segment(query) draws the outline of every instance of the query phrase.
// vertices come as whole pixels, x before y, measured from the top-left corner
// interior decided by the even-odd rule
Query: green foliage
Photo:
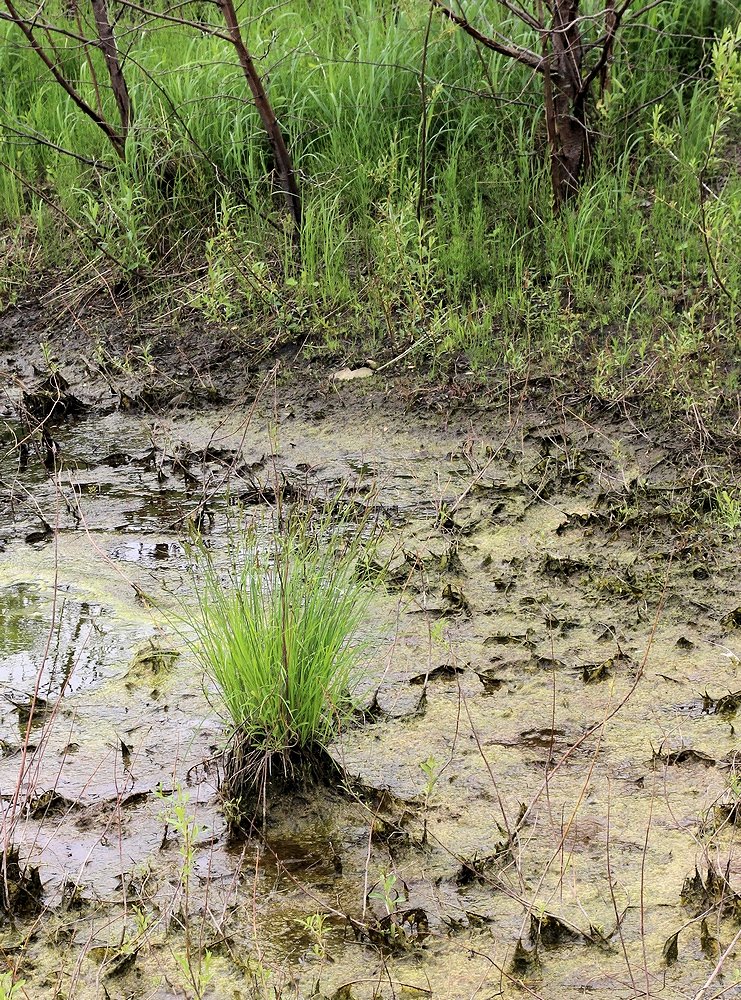
[[[321,959],[327,957],[327,944],[328,922],[327,915],[320,913],[315,913],[303,918],[297,918],[296,922],[301,929],[309,936],[312,942],[311,949],[312,953]]]
[[[383,904],[387,917],[393,916],[398,910],[403,898],[401,892],[398,887],[399,880],[396,874],[383,870],[379,874],[379,880],[375,887],[368,893],[368,898],[376,900]]]
[[[193,939],[193,932],[188,913],[190,902],[190,894],[195,862],[197,840],[206,832],[206,828],[199,823],[191,810],[189,795],[178,784],[171,795],[158,791],[157,795],[163,805],[163,816],[166,826],[166,832],[172,831],[178,836],[181,861],[180,876],[180,886],[182,897],[183,926],[184,944],[182,950],[173,951],[173,957],[187,995],[192,994],[198,1000],[204,996],[214,975],[212,951],[202,947],[202,941]],[[146,924],[142,932],[146,932]]]
[[[332,505],[323,512],[279,514],[268,525],[239,527],[232,532],[226,566],[219,565],[212,551],[201,544],[193,548],[199,606],[187,616],[194,633],[193,648],[203,668],[216,685],[234,729],[251,750],[263,755],[307,753],[330,742],[349,705],[349,697],[360,648],[352,640],[365,612],[368,594],[354,571],[361,542],[355,526],[344,523],[338,507]]]
[[[431,797],[441,773],[441,766],[439,761],[431,754],[426,760],[420,762],[419,766],[426,780],[423,791],[424,793],[424,810],[422,844],[427,844],[428,826],[428,813]]]
[[[13,975],[10,971],[0,973],[0,1000],[16,1000],[25,994],[24,987],[24,980],[16,979],[15,981]]]
[[[439,777],[440,769],[440,762],[431,754],[427,759],[419,764],[420,769],[425,777],[424,793],[426,802],[428,803]]]
[[[732,535],[741,528],[741,491],[717,490],[714,499],[714,506],[715,520]]]
[[[741,124],[741,22],[734,31],[728,26],[714,42],[709,67],[712,72],[711,82],[694,92],[696,106],[703,91],[713,100],[706,108],[694,107],[688,116],[677,116],[671,126],[666,122],[664,104],[657,103],[652,110],[651,136],[654,144],[697,191],[696,199],[699,210],[696,217],[687,206],[666,200],[666,206],[694,220],[705,247],[713,277],[733,306],[738,299],[740,281],[737,246],[741,228],[741,184],[736,172],[731,170],[724,153],[731,152]],[[685,138],[689,128],[696,137],[690,146]],[[734,307],[730,315],[735,320],[736,315]]]
[[[660,357],[656,402],[683,399],[700,387],[717,396],[733,390],[698,364],[688,369],[669,332],[690,319],[711,358],[729,353],[737,321],[741,180],[732,165],[738,132],[738,11],[726,0],[669,0],[624,23],[608,89],[592,103],[591,121],[599,137],[594,164],[578,199],[557,218],[552,214],[540,82],[521,66],[480,49],[444,18],[431,19],[423,107],[419,77],[428,19],[426,3],[378,0],[293,0],[288,6],[247,4],[240,12],[299,172],[305,206],[299,256],[279,223],[280,200],[272,186],[269,150],[243,80],[223,40],[168,22],[152,30],[130,10],[116,23],[131,47],[125,68],[136,118],[122,163],[97,128],[70,103],[9,24],[0,22],[0,78],[10,82],[0,99],[0,140],[9,170],[0,168],[0,220],[35,229],[34,266],[108,254],[127,270],[181,275],[200,265],[184,296],[211,321],[231,323],[244,316],[255,330],[308,331],[334,345],[338,328],[361,341],[363,351],[429,337],[431,365],[464,351],[473,367],[524,372],[533,361],[561,367],[579,342],[597,393],[609,399],[642,389],[641,376]],[[88,63],[76,40],[57,35],[54,41],[80,93],[94,104],[97,98]],[[540,43],[499,4],[485,0],[473,20],[532,46]],[[20,249],[0,272],[0,300],[15,296],[28,269],[27,241],[16,238]],[[94,167],[18,136],[14,129],[34,134],[99,164]],[[45,17],[65,23],[60,0],[45,5]],[[727,293],[722,293],[708,267],[708,248]],[[209,7],[188,7],[191,16],[217,17]],[[702,171],[710,192],[701,206],[699,180]],[[420,191],[422,153],[426,158],[426,191]],[[106,88],[102,104],[116,118]]]

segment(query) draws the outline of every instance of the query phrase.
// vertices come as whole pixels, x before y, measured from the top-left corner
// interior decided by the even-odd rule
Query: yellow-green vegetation
[[[177,304],[197,307],[207,319],[247,329],[313,333],[312,344],[337,346],[338,336],[376,353],[413,342],[424,345],[417,357],[434,366],[463,352],[475,371],[526,371],[534,360],[558,368],[577,354],[591,391],[601,399],[650,392],[653,402],[711,410],[737,390],[732,354],[738,311],[741,182],[735,169],[739,124],[738,9],[729,0],[674,0],[627,13],[612,55],[609,85],[589,93],[589,114],[595,149],[577,196],[553,213],[541,84],[528,67],[475,44],[459,27],[420,0],[294,1],[266,7],[251,3],[241,6],[242,29],[287,139],[301,188],[304,215],[298,244],[277,194],[270,147],[216,7],[201,3],[150,8],[126,4],[113,13],[132,110],[123,154],[55,82],[14,23],[0,22],[0,141],[0,217],[11,240],[0,279],[0,300],[11,301],[42,268],[86,261],[142,278]],[[118,112],[99,51],[78,41],[91,36],[92,14],[85,3],[69,7],[55,0],[43,8],[51,34],[32,24],[86,102],[114,123]],[[490,37],[506,37],[539,52],[538,34],[495,0],[486,0],[467,16]],[[604,4],[582,3],[584,45],[597,45]]]
[[[14,980],[13,976],[11,972],[4,972],[0,974],[0,1000],[14,1000],[14,998],[20,997],[24,991],[24,980],[20,979]]]

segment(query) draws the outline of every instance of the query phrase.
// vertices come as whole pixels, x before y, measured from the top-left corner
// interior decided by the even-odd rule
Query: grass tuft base
[[[253,735],[238,730],[223,753],[220,786],[224,814],[230,835],[234,837],[249,836],[265,823],[268,804],[282,795],[304,789],[311,785],[338,785],[344,781],[344,772],[324,746],[316,742],[303,746],[270,751],[266,750],[264,741],[257,743]]]

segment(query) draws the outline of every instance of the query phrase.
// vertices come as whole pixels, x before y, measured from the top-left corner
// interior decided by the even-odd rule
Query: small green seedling
[[[431,754],[427,759],[419,764],[420,769],[425,777],[426,781],[424,787],[424,814],[422,843],[424,846],[427,842],[427,836],[428,812],[431,797],[440,775],[440,766],[438,760]]]
[[[327,954],[327,938],[328,924],[327,915],[320,913],[314,913],[305,918],[297,918],[296,922],[302,930],[310,936],[312,940],[311,952],[319,958],[325,958]]]
[[[164,806],[165,838],[170,830],[178,835],[181,860],[180,875],[180,886],[182,894],[182,910],[185,916],[183,924],[184,948],[172,953],[186,989],[192,990],[197,1000],[201,1000],[214,975],[212,967],[213,957],[209,950],[202,951],[199,942],[193,939],[193,933],[188,914],[192,880],[196,855],[196,843],[206,830],[198,821],[189,809],[190,801],[188,794],[178,785],[171,796],[159,790],[156,794]]]
[[[0,973],[0,1000],[20,1000],[21,995],[25,995],[24,986],[25,981],[21,979],[14,980],[13,975],[10,971]]]
[[[369,898],[377,900],[383,904],[386,911],[386,915],[390,917],[397,912],[401,896],[397,888],[398,878],[394,873],[381,871],[380,876],[380,880],[376,887],[369,894]]]
[[[716,520],[728,531],[732,533],[738,530],[741,526],[741,497],[733,494],[727,490],[717,490],[715,497]]]

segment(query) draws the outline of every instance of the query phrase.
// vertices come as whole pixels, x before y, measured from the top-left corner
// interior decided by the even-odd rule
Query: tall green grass
[[[356,633],[366,613],[369,593],[355,572],[361,542],[357,527],[346,524],[336,503],[321,511],[279,510],[260,525],[234,525],[230,534],[228,555],[225,565],[202,543],[193,549],[197,607],[187,613],[195,655],[217,690],[232,732],[226,756],[225,797],[243,813],[256,798],[264,797],[267,784],[304,777],[319,760],[327,761],[326,749],[348,714],[360,651]]]
[[[319,338],[333,335],[322,315],[341,316],[344,330],[370,351],[424,334],[431,359],[464,350],[473,364],[526,366],[533,349],[562,360],[574,337],[589,333],[611,367],[613,337],[635,344],[634,361],[674,322],[678,299],[713,318],[721,340],[737,320],[736,308],[721,295],[709,271],[699,212],[697,176],[719,102],[709,63],[713,37],[739,14],[730,2],[664,2],[624,29],[616,55],[611,90],[591,114],[599,139],[595,162],[578,200],[556,219],[551,208],[539,80],[500,56],[478,52],[472,41],[443,19],[433,18],[426,63],[425,107],[419,84],[428,8],[418,0],[292,1],[265,10],[250,2],[242,8],[248,43],[256,55],[301,177],[306,214],[299,255],[274,226],[280,203],[271,187],[269,150],[233,55],[224,42],[175,25],[141,28],[126,14],[117,27],[130,51],[126,66],[136,118],[125,163],[118,162],[98,130],[64,97],[10,25],[0,23],[0,78],[9,82],[0,100],[2,157],[94,238],[78,240],[80,255],[103,254],[162,279],[204,259],[208,270],[189,300],[216,321],[242,315],[313,327]],[[60,217],[37,195],[0,167],[0,217],[12,225],[29,217],[39,229],[43,263],[70,257],[59,237]],[[726,249],[737,241],[741,182],[736,171],[720,164],[714,183],[727,209],[719,254],[725,284],[737,301],[740,279],[738,257]],[[533,43],[521,26],[502,17],[499,5],[483,0],[467,12],[471,20]],[[78,45],[59,41],[68,70],[86,98],[95,99],[88,64]],[[657,147],[652,132],[653,105],[659,101],[679,138],[671,156]],[[8,126],[35,133],[103,165],[100,170],[9,133]],[[422,152],[428,161],[423,217],[417,218]],[[19,285],[7,270],[5,298]],[[102,98],[112,117],[110,94]]]

